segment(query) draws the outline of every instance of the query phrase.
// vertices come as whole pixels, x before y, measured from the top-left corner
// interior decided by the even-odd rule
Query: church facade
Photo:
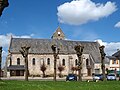
[[[80,45],[84,46],[84,48],[82,58],[82,72],[83,76],[91,76],[93,72],[94,73],[101,73],[101,68],[99,46],[100,46],[98,42],[79,41],[65,40],[65,35],[59,26],[56,31],[52,36],[51,39],[42,39],[24,38],[11,38],[10,44],[9,47],[9,53],[7,59],[6,65],[7,69],[7,77],[16,76],[24,76],[25,72],[25,66],[24,68],[25,63],[24,59],[21,54],[20,51],[22,46],[27,45],[31,46],[30,47],[28,57],[28,65],[29,75],[32,76],[42,76],[41,66],[44,64],[46,68],[45,74],[49,76],[51,75],[52,76],[54,72],[54,60],[53,53],[51,47],[51,46],[55,44],[60,50],[57,59],[57,68],[56,66],[57,71],[57,75],[59,75],[59,71],[58,68],[60,65],[65,69],[62,71],[62,75],[66,75],[70,73],[74,73],[77,74],[78,72],[77,70],[73,70],[73,68],[77,67],[78,63],[78,58],[74,49],[74,48],[76,45]]]

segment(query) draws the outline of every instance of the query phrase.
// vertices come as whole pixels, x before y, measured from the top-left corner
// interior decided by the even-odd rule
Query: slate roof
[[[112,59],[116,59],[116,57],[114,56],[106,56],[107,58]]]
[[[114,60],[118,59],[114,56],[106,56],[105,63],[105,64],[109,64],[110,62],[110,60]]]
[[[99,44],[96,42],[81,41],[77,41],[63,40],[47,39],[39,39],[23,38],[12,38],[11,41],[9,49],[10,53],[20,53],[19,51],[21,48],[21,46],[28,45],[31,47],[29,51],[30,54],[52,54],[53,52],[52,53],[51,45],[56,44],[60,49],[60,54],[75,54],[74,46],[76,45],[80,45],[84,46],[84,48],[83,53],[86,54],[90,54],[94,60],[96,62],[100,62],[100,57],[99,48]]]
[[[120,59],[120,50],[118,51],[111,56],[114,56]]]

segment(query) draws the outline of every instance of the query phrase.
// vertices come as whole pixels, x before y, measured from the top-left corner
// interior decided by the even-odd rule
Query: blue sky
[[[10,35],[14,37],[31,38],[50,38],[55,31],[59,25],[65,34],[67,39],[74,40],[94,41],[98,41],[102,44],[106,46],[106,52],[109,56],[110,55],[116,51],[118,49],[120,49],[120,41],[119,37],[120,33],[120,5],[120,0],[33,0],[9,0],[9,7],[5,8],[1,17],[0,18],[0,46],[3,46],[3,57],[7,56],[7,51],[9,43]]]

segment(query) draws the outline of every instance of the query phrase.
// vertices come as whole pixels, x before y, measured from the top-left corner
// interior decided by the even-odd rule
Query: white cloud
[[[2,67],[5,63],[5,60],[8,53],[7,51],[10,41],[11,36],[14,38],[32,38],[30,37],[34,36],[34,34],[28,35],[17,36],[11,33],[9,33],[5,35],[0,35],[0,46],[4,47],[3,48],[2,53]]]
[[[14,38],[32,38],[30,37],[34,36],[34,34],[28,35],[17,36],[11,33],[9,33],[5,35],[0,35],[0,46],[4,47],[8,47],[8,44],[9,46],[11,36]]]
[[[2,56],[5,60],[7,55],[8,54],[7,51],[3,50],[2,51]]]
[[[10,38],[10,36],[8,35],[0,35],[0,46],[5,47],[8,45]]]
[[[108,1],[106,4],[95,3],[90,0],[74,0],[70,2],[67,2],[59,6],[58,6],[57,10],[58,8],[58,14],[57,12],[59,22],[73,25],[80,25],[86,23],[90,21],[96,21],[100,19],[101,18],[109,16],[111,14],[117,10],[117,8],[115,7],[117,7],[115,3],[113,2]]]
[[[100,44],[100,46],[105,45],[106,45],[106,42],[104,42],[100,39],[96,40],[94,40]]]
[[[97,41],[101,44],[99,45],[104,45],[105,47],[105,52],[107,55],[111,55],[115,53],[115,51],[116,53],[119,48],[120,50],[120,42],[113,42],[107,43],[109,42],[103,42],[103,41],[99,39],[100,40],[95,40]]]
[[[114,27],[120,28],[120,22],[119,22],[117,23],[116,23]]]

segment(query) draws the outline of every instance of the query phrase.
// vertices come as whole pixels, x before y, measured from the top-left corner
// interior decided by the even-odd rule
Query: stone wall
[[[35,75],[42,76],[42,73],[41,68],[40,68],[43,63],[43,61],[44,61],[46,68],[47,68],[45,72],[47,76],[48,75],[53,75],[54,71],[54,60],[53,55],[49,54],[45,55],[47,54],[42,55],[36,54],[29,54],[28,57],[28,64],[29,74],[31,75]],[[75,62],[76,58],[78,61],[77,55],[75,54],[70,54],[68,55],[58,55],[59,57],[57,60],[57,68],[56,66],[57,70],[57,75],[59,74],[58,67],[61,63],[62,66],[62,60],[65,59],[64,71],[62,71],[63,76],[64,75],[67,75],[68,73],[72,73],[71,68],[73,66],[75,66]],[[12,54],[11,57],[12,61],[12,65],[17,65],[17,58],[20,58],[20,65],[24,65],[25,64],[24,59],[21,54]],[[86,63],[86,59],[89,59],[89,54],[84,54],[82,57],[83,61],[83,65],[82,72],[84,76],[87,76],[87,70]],[[48,57],[50,60],[50,65],[47,65],[47,61]],[[32,63],[33,58],[35,58],[35,65],[33,65],[33,61]],[[10,62],[8,59],[8,63],[7,66],[11,65],[10,64]],[[76,74],[79,72],[75,72]]]

